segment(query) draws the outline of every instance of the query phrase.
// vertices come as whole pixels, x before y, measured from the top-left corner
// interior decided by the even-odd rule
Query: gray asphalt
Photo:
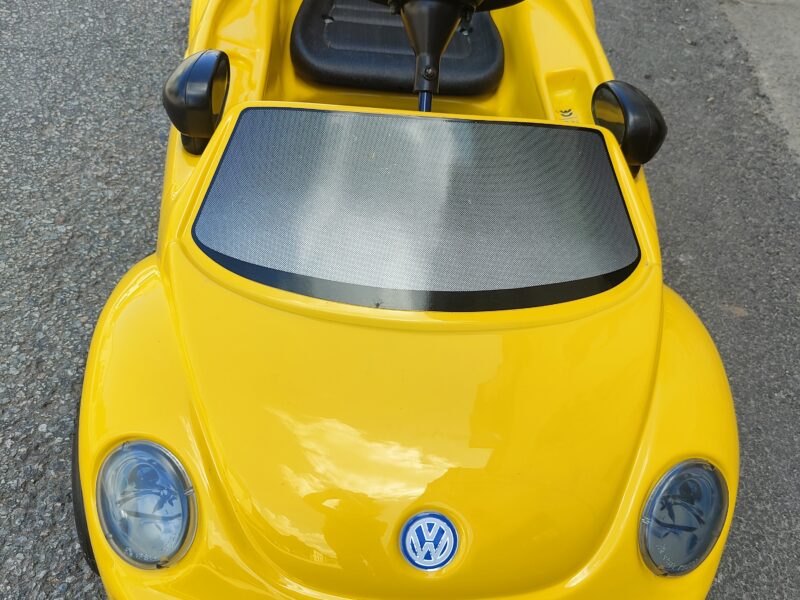
[[[0,357],[0,598],[102,598],[102,586],[82,562],[73,530],[69,480],[69,438],[92,328],[111,289],[129,267],[154,250],[167,123],[160,105],[160,85],[183,51],[188,15],[187,1],[133,0],[125,3],[3,0],[0,4]],[[710,598],[800,598],[800,457],[799,350],[800,326],[800,168],[789,150],[791,119],[776,118],[787,102],[772,85],[755,45],[766,36],[752,32],[737,3],[714,0],[598,0],[599,29],[618,76],[646,89],[663,109],[671,128],[666,146],[648,171],[659,221],[667,281],[687,299],[707,324],[725,359],[736,401],[742,448],[742,479],[734,529]]]
[[[800,85],[800,69],[797,64],[800,59],[800,0],[728,0],[723,5],[726,14],[733,25],[749,54],[761,87],[771,100],[770,118],[788,131],[788,144],[800,158]]]

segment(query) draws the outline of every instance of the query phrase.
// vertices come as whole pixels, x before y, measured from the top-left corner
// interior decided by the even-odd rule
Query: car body
[[[217,47],[230,56],[231,78],[223,120],[200,156],[185,151],[174,128],[169,141],[157,252],[132,268],[115,289],[98,322],[87,364],[77,439],[78,487],[92,554],[110,598],[527,598],[702,598],[710,588],[731,523],[738,481],[738,445],[735,415],[724,369],[709,335],[689,306],[664,284],[654,215],[643,171],[630,169],[614,135],[592,123],[592,90],[613,77],[596,36],[590,2],[531,0],[493,15],[506,47],[506,70],[497,92],[470,98],[442,97],[431,115],[412,112],[408,96],[314,86],[296,75],[286,41],[300,2],[194,0],[191,13],[189,53]],[[363,123],[454,123],[453,128],[501,127],[582,131],[603,148],[639,253],[621,278],[601,290],[551,302],[446,310],[448,305],[363,302],[276,285],[216,260],[203,239],[201,212],[210,200],[240,122],[277,111],[304,117],[313,112]],[[143,569],[121,558],[110,543],[98,512],[98,477],[109,454],[130,440],[149,440],[168,450],[186,470],[196,503],[196,521],[179,559],[165,568]],[[639,548],[642,511],[658,481],[676,465],[699,458],[721,472],[729,498],[720,537],[701,564],[683,576],[666,577],[653,572]],[[419,515],[446,515],[458,543],[451,562],[438,571],[412,567],[404,547],[404,532]],[[303,177],[331,187],[334,181],[297,165]],[[282,131],[264,129],[266,144],[277,144]]]

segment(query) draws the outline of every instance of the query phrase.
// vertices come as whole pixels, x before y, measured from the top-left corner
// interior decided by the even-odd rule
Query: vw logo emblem
[[[404,556],[411,565],[419,569],[427,571],[434,571],[442,568],[448,564],[454,557],[458,547],[458,536],[454,525],[449,519],[440,513],[432,512],[425,512],[412,517],[405,525],[401,534],[401,548]]]

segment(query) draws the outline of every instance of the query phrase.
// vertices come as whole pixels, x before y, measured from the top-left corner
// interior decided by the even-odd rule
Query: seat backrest
[[[415,70],[415,59],[400,17],[392,14],[387,7],[368,0],[304,0],[297,14],[291,35],[291,53],[294,67],[303,78],[320,84],[394,92],[412,93]],[[441,62],[440,93],[454,95],[471,95],[491,92],[498,86],[503,73],[504,59],[503,43],[495,25],[488,13],[476,13],[467,26],[463,26],[456,32]]]

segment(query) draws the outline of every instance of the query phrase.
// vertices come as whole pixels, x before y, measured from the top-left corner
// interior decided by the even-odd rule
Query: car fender
[[[166,582],[184,578],[192,582],[192,566],[200,562],[217,564],[219,573],[235,576],[241,584],[255,589],[270,590],[277,576],[261,565],[258,574],[230,546],[230,539],[242,539],[242,534],[221,493],[217,470],[207,444],[194,396],[193,380],[180,337],[177,318],[171,304],[167,280],[155,255],[134,266],[118,285],[101,315],[94,334],[87,363],[78,429],[79,468],[87,526],[98,568],[109,590],[150,588],[156,598]],[[98,516],[95,482],[104,459],[118,444],[135,439],[146,439],[162,445],[180,460],[191,480],[197,500],[198,524],[194,542],[182,560],[168,569],[152,571],[144,579],[140,570],[120,560],[105,540]]]
[[[663,298],[662,339],[650,410],[626,491],[620,502],[619,512],[604,542],[590,562],[565,585],[566,589],[581,588],[593,597],[614,597],[619,595],[619,581],[659,581],[662,585],[648,587],[657,598],[703,598],[710,587],[720,561],[733,516],[738,484],[739,462],[737,425],[731,393],[720,356],[709,334],[695,313],[677,293],[665,286]],[[645,563],[638,545],[639,526],[644,505],[659,479],[674,465],[691,458],[706,459],[720,470],[728,484],[729,504],[725,524],[719,540],[708,557],[693,572],[681,577],[662,577],[653,573]]]

